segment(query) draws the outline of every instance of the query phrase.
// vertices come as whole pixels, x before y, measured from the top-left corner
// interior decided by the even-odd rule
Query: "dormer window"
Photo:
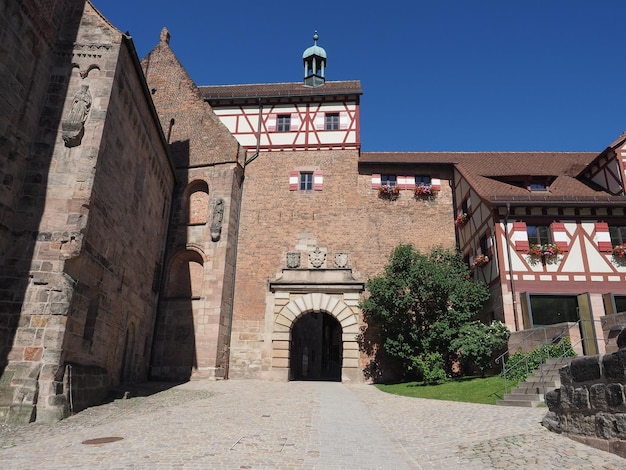
[[[531,192],[544,192],[548,191],[548,187],[545,183],[531,182],[528,187]]]

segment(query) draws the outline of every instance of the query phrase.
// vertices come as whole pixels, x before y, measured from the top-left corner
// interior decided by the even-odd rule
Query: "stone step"
[[[496,401],[496,405],[503,406],[507,406],[528,407],[535,407],[539,406],[542,402],[538,400],[510,400],[506,399]]]
[[[549,388],[560,388],[560,381],[552,380],[546,380],[539,377],[533,377],[531,376],[526,379],[525,383],[529,384],[533,386],[539,386]],[[518,384],[518,386],[520,385],[522,384]]]

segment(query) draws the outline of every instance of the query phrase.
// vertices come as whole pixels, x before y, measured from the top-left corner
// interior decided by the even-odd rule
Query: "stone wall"
[[[620,350],[613,354],[585,357],[574,359],[570,365],[560,369],[561,388],[546,394],[546,401],[549,411],[541,423],[551,431],[565,434],[574,439],[604,450],[614,453],[626,458],[626,401],[625,397],[626,371],[626,334],[620,334]]]
[[[14,251],[4,256],[12,271],[3,273],[0,282],[12,295],[0,311],[9,315],[2,356],[4,369],[0,381],[0,416],[11,421],[54,421],[68,415],[67,363],[72,363],[84,378],[94,371],[95,379],[78,380],[73,390],[82,397],[76,404],[83,407],[97,402],[110,387],[122,381],[146,380],[158,290],[152,287],[163,257],[174,176],[163,137],[131,41],[110,25],[88,1],[55,2],[66,7],[64,24],[55,43],[50,45],[54,52],[45,80],[48,88],[36,89],[27,99],[44,105],[33,118],[35,129],[28,138],[19,201],[14,201],[9,243]],[[41,22],[42,10],[33,16]],[[85,383],[90,392],[80,390]],[[44,43],[51,38],[39,37]]]
[[[56,2],[35,0],[27,2],[0,1],[0,136],[0,420],[27,422],[35,418],[35,407],[40,389],[39,382],[44,364],[60,364],[60,332],[64,329],[66,317],[54,315],[66,305],[63,290],[67,285],[62,276],[58,276],[61,262],[50,255],[46,247],[50,240],[49,236],[39,232],[50,195],[48,184],[63,185],[59,179],[51,176],[61,123],[64,102],[67,95],[72,68],[72,45],[76,38],[85,0],[60,0]],[[63,230],[59,230],[54,241],[58,252],[61,246]],[[67,215],[56,214],[58,218],[66,219]],[[43,344],[51,346],[47,351]]]
[[[177,182],[170,225],[162,291],[157,320],[151,376],[163,380],[187,380],[191,377],[223,377],[227,374],[237,233],[242,175],[245,152],[201,96],[196,85],[179,62],[169,45],[170,35],[164,28],[157,45],[141,62],[159,117],[168,139],[176,168]]]

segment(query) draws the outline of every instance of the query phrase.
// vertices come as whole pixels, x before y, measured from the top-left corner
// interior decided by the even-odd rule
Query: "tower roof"
[[[313,37],[314,45],[306,49],[303,54],[303,59],[307,60],[306,59],[312,56],[317,56],[325,59],[327,58],[325,49],[317,45],[317,41],[319,37],[316,31]]]

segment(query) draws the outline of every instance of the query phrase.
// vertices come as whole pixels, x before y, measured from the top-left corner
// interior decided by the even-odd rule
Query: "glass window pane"
[[[392,175],[381,175],[381,184],[384,186],[396,187],[396,176]]]
[[[548,325],[565,322],[574,322],[578,321],[578,306],[576,296],[540,295],[530,295],[531,313],[533,326],[537,326]]]

